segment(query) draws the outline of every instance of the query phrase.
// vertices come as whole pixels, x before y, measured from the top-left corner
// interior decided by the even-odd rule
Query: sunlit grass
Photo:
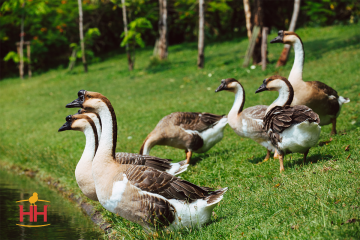
[[[238,137],[230,127],[226,127],[224,139],[206,154],[195,154],[192,166],[181,177],[196,184],[213,187],[230,187],[224,198],[215,210],[211,223],[198,230],[186,229],[170,234],[161,232],[152,237],[182,239],[235,239],[241,237],[252,239],[267,238],[303,239],[360,238],[360,184],[359,175],[360,101],[359,97],[360,71],[360,38],[359,25],[300,29],[296,32],[302,37],[306,53],[304,79],[321,81],[335,88],[340,95],[351,98],[350,104],[344,105],[338,120],[338,135],[332,137],[332,141],[312,148],[303,167],[301,154],[290,154],[285,157],[285,174],[279,174],[279,162],[272,160],[261,163],[267,151],[251,140]],[[81,66],[76,67],[73,73],[55,70],[29,80],[8,79],[0,82],[0,103],[2,112],[0,130],[0,160],[39,171],[40,176],[50,175],[80,195],[74,176],[75,167],[83,151],[85,138],[82,133],[70,131],[58,133],[57,129],[64,123],[67,115],[76,113],[75,109],[66,109],[65,105],[77,97],[77,91],[83,89],[100,92],[110,99],[117,115],[119,129],[117,151],[138,152],[143,140],[163,116],[175,111],[203,111],[219,114],[228,114],[235,96],[227,92],[213,93],[223,78],[234,77],[242,83],[246,92],[245,108],[260,104],[270,104],[276,97],[275,93],[254,94],[264,78],[276,74],[288,76],[291,68],[294,55],[290,54],[290,61],[285,67],[276,69],[275,64],[283,46],[279,44],[269,45],[269,68],[263,72],[260,67],[244,69],[240,67],[247,45],[247,39],[237,39],[231,41],[207,45],[205,51],[205,70],[196,70],[197,46],[192,43],[169,47],[169,59],[164,64],[151,60],[152,49],[137,52],[135,70],[129,74],[125,56],[121,55],[100,63],[89,66],[89,74],[84,74]],[[104,215],[111,221],[118,237],[146,239],[148,235],[138,226],[104,211]],[[179,161],[185,159],[184,151],[158,146],[151,151],[153,155],[169,158]],[[320,142],[330,141],[331,126],[323,126]],[[275,37],[275,31],[269,38]],[[349,151],[344,150],[350,144]]]

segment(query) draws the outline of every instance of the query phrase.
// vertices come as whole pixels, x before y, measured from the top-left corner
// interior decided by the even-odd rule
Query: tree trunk
[[[250,41],[251,37],[251,13],[249,0],[243,0],[245,16],[246,20],[247,35]]]
[[[86,73],[88,72],[86,60],[85,53],[85,46],[83,34],[83,16],[82,5],[82,1],[80,0],[78,0],[79,12],[79,23],[80,41],[82,54],[82,58],[84,69],[84,70]]]
[[[295,0],[294,3],[294,8],[292,18],[290,24],[289,31],[292,31],[292,33],[295,29],[296,24],[300,7],[300,0]],[[286,64],[288,57],[288,55],[290,51],[291,45],[287,44],[285,44],[279,59],[276,65],[276,67],[283,66]]]
[[[199,0],[199,24],[198,49],[198,59],[197,64],[199,69],[204,68],[204,0]]]
[[[28,75],[30,79],[32,77],[31,64],[31,45],[30,40],[27,44],[27,50],[28,66]]]
[[[73,67],[75,66],[76,60],[76,55],[77,51],[75,46],[72,52],[71,59],[71,60],[69,64],[68,71],[72,71]]]
[[[261,48],[262,62],[262,70],[264,71],[266,69],[267,61],[267,37],[269,28],[267,27],[263,27],[262,36],[262,44]]]
[[[24,10],[25,5],[25,1],[22,5],[22,12],[21,25],[20,42],[18,53],[19,55],[19,70],[20,78],[23,79],[24,79],[24,63],[23,54],[24,36],[24,14],[25,8]]]
[[[255,45],[257,38],[258,35],[260,31],[260,27],[255,25],[253,28],[253,30],[251,38],[249,42],[249,44],[244,58],[243,67],[247,67],[249,64],[251,57],[253,54]]]
[[[159,57],[161,60],[166,59],[168,54],[167,49],[167,0],[159,0],[159,11],[160,15],[159,20],[159,35],[160,35],[159,39],[159,43],[158,48],[159,46]]]
[[[263,15],[264,17],[263,10],[263,0],[255,0],[255,7],[254,12],[255,10],[254,19],[254,26],[259,26],[261,29],[263,26]],[[260,30],[258,35],[256,41],[253,54],[252,56],[253,58],[253,64],[255,65],[261,62],[261,49],[262,35],[262,31]]]
[[[124,26],[125,38],[128,34],[126,11],[125,0],[121,0],[122,4],[122,7],[123,19]],[[132,71],[134,66],[134,64],[132,60],[130,51],[129,46],[130,45],[126,44],[126,50],[128,62],[128,66],[130,71]]]

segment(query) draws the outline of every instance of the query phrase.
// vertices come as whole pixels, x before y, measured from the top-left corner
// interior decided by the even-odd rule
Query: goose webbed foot
[[[270,153],[272,153],[268,150],[267,149],[267,154],[264,160],[262,161],[264,162],[268,161],[270,158]]]

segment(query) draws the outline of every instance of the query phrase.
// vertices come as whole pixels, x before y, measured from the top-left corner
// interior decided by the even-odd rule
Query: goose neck
[[[286,105],[290,105],[293,99],[294,93],[293,89],[290,83],[288,82],[283,81],[282,80],[281,85],[277,90],[279,94],[278,98],[268,107],[266,113],[272,109],[273,108],[277,106],[285,107]]]
[[[294,49],[295,55],[294,63],[291,71],[289,77],[289,81],[293,84],[298,81],[302,81],[302,77],[303,69],[305,54],[302,41],[298,38],[296,38],[296,40],[292,45]]]
[[[101,136],[100,139],[99,143],[99,147],[94,160],[97,159],[98,154],[103,160],[107,159],[111,159],[111,160],[115,159],[115,152],[117,136],[117,123],[116,118],[113,107],[111,106],[110,102],[102,102],[101,106],[97,109],[97,113],[99,114],[102,124]]]
[[[90,126],[88,126],[83,129],[83,133],[85,134],[86,140],[86,144],[81,158],[79,162],[91,162],[93,159],[94,158],[98,143],[98,141],[97,137],[94,133],[94,131],[92,127]]]
[[[238,84],[235,89],[235,99],[232,107],[229,113],[229,117],[234,116],[235,116],[239,115],[242,111],[244,106],[245,100],[245,93],[243,87],[239,84]]]

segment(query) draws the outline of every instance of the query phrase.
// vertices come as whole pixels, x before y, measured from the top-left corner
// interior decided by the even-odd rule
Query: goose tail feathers
[[[166,171],[170,174],[174,175],[178,175],[187,170],[187,169],[189,165],[190,164],[186,164],[186,161],[188,160],[183,160],[183,161],[176,163],[171,163],[171,168],[168,170]]]
[[[224,188],[211,192],[209,196],[206,198],[207,204],[207,206],[212,206],[216,204],[222,200],[223,196],[226,192],[228,190],[227,186],[226,188]]]
[[[343,104],[350,102],[350,99],[349,98],[345,98],[341,96],[338,98],[339,105],[341,106]]]

